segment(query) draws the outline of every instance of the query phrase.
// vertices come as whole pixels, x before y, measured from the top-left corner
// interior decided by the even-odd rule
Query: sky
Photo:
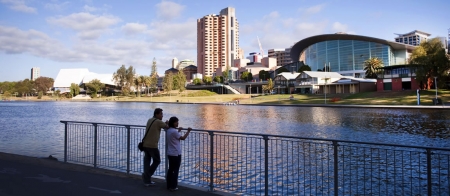
[[[112,74],[123,65],[127,67],[132,65],[139,75],[150,75],[153,58],[157,63],[157,70],[160,75],[171,67],[172,58],[197,60],[196,53],[196,20],[208,14],[219,14],[220,10],[227,7],[234,7],[239,25],[240,46],[246,55],[251,52],[259,52],[257,36],[265,53],[269,49],[290,47],[297,42],[310,36],[340,32],[373,37],[393,41],[397,33],[406,33],[416,30],[427,32],[433,37],[440,36],[448,38],[450,1],[444,0],[413,1],[409,0],[334,0],[326,1],[314,0],[280,0],[276,1],[232,0],[223,1],[215,0],[133,0],[129,1],[113,0],[81,0],[75,1],[53,0],[44,1],[38,0],[0,0],[0,82],[25,80],[30,77],[32,67],[40,67],[41,76],[56,78],[60,69],[87,68],[92,72],[100,74]]]

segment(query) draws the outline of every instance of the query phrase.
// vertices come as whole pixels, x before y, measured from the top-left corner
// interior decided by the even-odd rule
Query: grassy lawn
[[[294,100],[289,99],[290,95],[288,94],[263,95],[259,94],[253,94],[250,100],[250,95],[246,94],[237,95],[233,94],[220,95],[206,91],[189,90],[181,93],[174,91],[170,92],[172,93],[160,94],[152,97],[143,95],[141,97],[123,96],[116,96],[95,98],[89,101],[132,101],[155,102],[207,103],[220,103],[229,102],[238,99],[240,100],[240,104],[279,104],[283,105],[296,104],[325,104],[325,94],[312,94],[304,95],[294,94]],[[409,90],[407,91],[377,92],[371,92],[351,94],[327,94],[326,100],[327,104],[360,105],[417,105],[416,90]],[[421,90],[421,105],[433,105],[432,99],[435,98],[435,90]],[[445,103],[450,101],[450,90],[438,90],[438,97]],[[35,97],[29,97],[28,100],[35,101],[56,101],[55,97],[44,96],[39,100]],[[71,101],[71,99],[65,98],[58,98],[58,101]],[[20,98],[10,97],[11,100],[25,100],[25,98]],[[87,101],[85,100],[76,100],[79,101]]]

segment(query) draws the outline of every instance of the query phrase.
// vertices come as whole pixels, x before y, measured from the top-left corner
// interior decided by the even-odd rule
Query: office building
[[[198,72],[204,76],[212,76],[216,74],[216,69],[220,68],[224,71],[226,66],[232,66],[233,60],[241,57],[239,45],[239,30],[238,20],[236,19],[235,8],[229,7],[221,10],[219,15],[211,14],[197,20],[197,64]]]
[[[399,37],[395,38],[395,42],[402,43],[410,45],[416,46],[420,45],[420,43],[428,40],[428,38],[431,34],[416,30],[411,32],[403,34],[397,34],[398,36]]]
[[[34,81],[38,78],[40,77],[40,68],[38,67],[33,67],[31,70],[31,75],[30,79],[33,81]]]
[[[290,49],[292,48],[287,48],[285,49],[269,49],[268,52],[268,57],[275,58],[277,62],[277,66],[283,66],[292,63],[292,61],[290,57]]]

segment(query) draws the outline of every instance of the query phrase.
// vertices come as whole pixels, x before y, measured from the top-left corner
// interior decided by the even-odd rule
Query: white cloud
[[[83,7],[83,9],[84,11],[89,12],[93,12],[97,11],[97,8],[86,5]]]
[[[28,13],[37,13],[36,8],[31,7],[26,5],[24,1],[22,0],[0,0],[1,3],[9,5],[8,7],[13,10]]]
[[[66,1],[67,2],[59,3],[46,3],[44,7],[49,10],[57,11],[61,11],[65,9],[70,3]]]
[[[56,18],[51,18],[47,19],[48,22],[57,25],[77,31],[77,34],[80,39],[84,39],[88,40],[91,39],[95,39],[101,36],[104,32],[108,30],[110,26],[117,24],[117,23],[122,20],[114,16],[106,15],[101,16],[97,15],[93,15],[89,13],[77,13],[67,16],[63,16]]]
[[[164,20],[171,20],[180,16],[182,11],[184,10],[185,6],[172,2],[163,0],[162,2],[156,5],[157,9],[157,15],[159,19]]]
[[[134,23],[127,23],[127,24],[121,27],[122,30],[125,34],[130,35],[145,32],[147,30],[147,26],[146,24]]]
[[[304,12],[304,14],[309,15],[311,15],[321,12],[325,6],[325,4],[320,4],[318,5],[314,5],[316,6],[309,7],[305,9],[304,8],[300,8],[299,11]]]
[[[164,50],[169,49],[183,49],[192,50],[196,49],[196,35],[197,31],[196,26],[196,20],[192,19],[188,19],[188,20],[182,23],[169,23],[161,21],[155,21],[150,24],[149,34],[152,38],[151,48],[160,49]]]
[[[339,22],[334,22],[332,26],[332,30],[334,30],[336,32],[342,32],[346,33],[348,30],[348,29],[347,25],[343,24]]]

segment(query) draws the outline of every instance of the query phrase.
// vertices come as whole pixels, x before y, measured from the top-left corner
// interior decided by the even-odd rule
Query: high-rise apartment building
[[[40,68],[38,67],[33,67],[31,70],[31,78],[29,78],[33,81],[37,79],[39,76],[40,78]]]
[[[216,73],[216,69],[220,67],[225,71],[225,66],[233,66],[233,60],[241,57],[239,45],[239,27],[235,12],[235,8],[228,7],[221,10],[219,15],[209,14],[197,20],[197,71],[204,76],[212,76]]]
[[[292,48],[288,48],[284,49],[269,49],[268,52],[268,57],[275,58],[276,58],[277,66],[284,66],[284,65],[292,63],[292,61],[290,57],[290,49]]]
[[[399,37],[395,38],[395,42],[402,43],[410,45],[416,46],[420,45],[421,42],[426,41],[431,34],[416,30],[405,34],[397,34],[398,36]]]

